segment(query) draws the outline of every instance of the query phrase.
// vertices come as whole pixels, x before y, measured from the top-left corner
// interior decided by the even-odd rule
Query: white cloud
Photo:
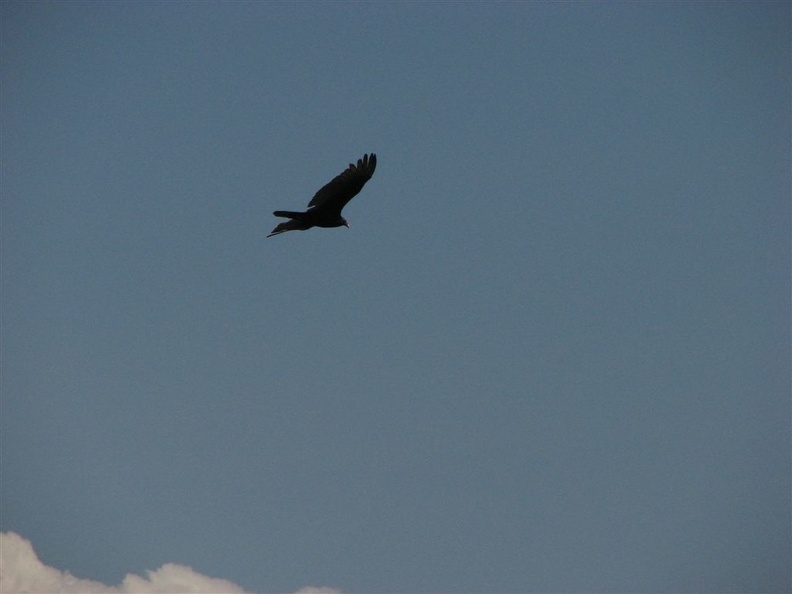
[[[119,586],[108,586],[95,581],[74,577],[67,571],[62,571],[45,565],[38,559],[31,542],[12,532],[0,533],[0,591],[4,594],[44,594],[55,593],[88,594],[92,593],[119,594],[194,594],[203,593],[244,594],[243,589],[230,581],[208,577],[198,573],[186,566],[168,563],[156,570],[147,572],[146,578],[129,573]],[[307,587],[300,590],[298,594],[338,594],[338,590],[321,587]]]

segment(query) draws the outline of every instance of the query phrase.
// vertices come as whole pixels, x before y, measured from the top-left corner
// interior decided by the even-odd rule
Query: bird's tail
[[[303,220],[306,213],[302,212],[286,211],[282,211],[274,211],[273,214],[274,216],[288,218],[296,220]]]

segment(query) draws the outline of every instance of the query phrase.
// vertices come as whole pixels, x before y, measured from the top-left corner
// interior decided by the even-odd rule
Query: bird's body
[[[289,221],[278,224],[268,237],[293,230],[306,230],[312,227],[324,227],[328,228],[344,226],[348,227],[347,221],[341,216],[341,212],[344,207],[353,197],[359,193],[365,184],[373,175],[377,163],[376,154],[365,154],[356,164],[350,164],[348,168],[320,189],[309,202],[308,208],[305,212],[287,211],[274,211],[274,216],[288,218]]]

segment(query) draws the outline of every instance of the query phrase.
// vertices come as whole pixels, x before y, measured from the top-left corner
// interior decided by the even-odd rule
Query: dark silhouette
[[[307,211],[303,212],[285,211],[274,211],[274,216],[289,218],[289,222],[279,223],[267,237],[293,230],[306,230],[312,227],[349,227],[348,223],[341,215],[341,211],[350,200],[359,193],[368,180],[372,177],[376,167],[376,154],[365,155],[354,164],[350,164],[348,168],[320,189],[309,202]]]

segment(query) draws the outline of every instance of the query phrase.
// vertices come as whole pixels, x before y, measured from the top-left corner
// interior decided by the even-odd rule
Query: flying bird
[[[323,227],[328,228],[344,226],[349,227],[348,222],[341,215],[341,211],[350,200],[359,193],[368,180],[372,177],[377,163],[376,154],[365,154],[356,164],[350,163],[348,168],[320,189],[316,193],[309,203],[306,212],[284,211],[273,211],[274,216],[291,219],[286,222],[278,224],[267,237],[294,230],[306,230],[312,227]]]

